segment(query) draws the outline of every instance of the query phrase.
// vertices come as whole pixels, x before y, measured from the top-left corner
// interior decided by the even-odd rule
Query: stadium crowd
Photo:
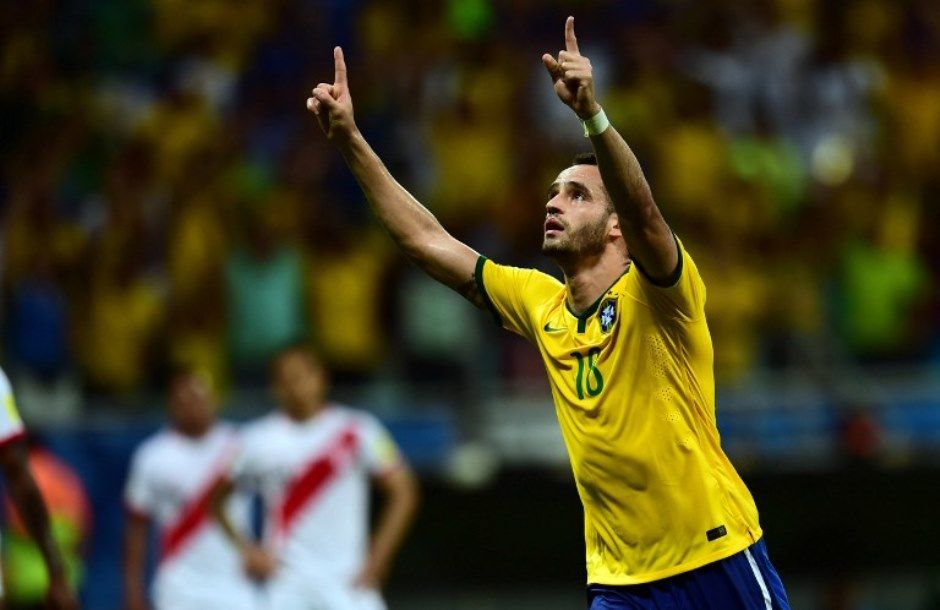
[[[0,67],[3,335],[4,365],[18,387],[25,412],[32,394],[44,396],[44,417],[75,414],[76,397],[91,394],[123,400],[157,386],[167,370],[182,363],[209,371],[221,387],[262,382],[269,357],[288,344],[315,344],[342,384],[384,378],[409,381],[541,380],[538,356],[511,336],[490,331],[491,320],[407,265],[373,222],[352,177],[319,133],[303,102],[324,73],[334,43],[346,47],[361,126],[395,175],[433,209],[445,226],[496,261],[553,269],[538,253],[545,190],[560,166],[587,146],[577,123],[554,99],[539,58],[557,44],[559,16],[573,10],[597,73],[600,102],[644,163],[660,206],[697,260],[709,288],[708,307],[720,380],[734,384],[759,368],[940,361],[940,178],[940,4],[932,0],[587,1],[570,3],[526,1],[170,0],[14,0],[0,15]]]

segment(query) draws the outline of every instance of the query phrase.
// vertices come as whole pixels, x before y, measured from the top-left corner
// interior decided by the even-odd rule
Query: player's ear
[[[619,218],[616,212],[611,212],[608,219],[608,235],[612,238],[623,238],[623,233],[619,222]]]

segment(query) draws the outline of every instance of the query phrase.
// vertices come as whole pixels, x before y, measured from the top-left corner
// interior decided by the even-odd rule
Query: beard
[[[607,219],[605,218],[594,224],[586,224],[573,232],[568,225],[562,221],[565,227],[561,235],[550,239],[544,237],[542,247],[542,254],[554,258],[582,257],[595,255],[601,253],[606,245],[607,229]]]

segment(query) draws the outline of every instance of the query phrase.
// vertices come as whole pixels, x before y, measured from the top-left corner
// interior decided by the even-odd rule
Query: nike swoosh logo
[[[546,323],[543,328],[546,332],[552,333],[557,332],[561,332],[565,330],[564,328],[556,328],[551,326],[550,323]]]

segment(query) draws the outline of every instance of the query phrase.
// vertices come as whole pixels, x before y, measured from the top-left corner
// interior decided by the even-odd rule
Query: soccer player
[[[302,348],[290,348],[279,355],[272,364],[273,385],[282,408],[244,427],[240,451],[228,483],[217,496],[219,503],[237,484],[259,490],[266,508],[264,543],[254,544],[230,526],[224,509],[216,512],[236,546],[242,550],[249,574],[267,581],[267,608],[274,610],[382,610],[385,606],[379,591],[417,508],[417,484],[388,433],[372,415],[326,402],[327,378],[319,359]],[[386,498],[369,542],[369,482],[374,482]]]
[[[339,149],[378,217],[408,257],[435,278],[458,291],[476,305],[491,311],[502,325],[533,342],[542,355],[585,516],[588,593],[591,609],[648,608],[783,609],[788,607],[782,584],[769,560],[754,501],[721,448],[714,410],[713,351],[704,312],[705,288],[694,263],[657,208],[638,161],[596,102],[591,64],[578,50],[572,17],[565,23],[565,50],[541,57],[557,95],[581,119],[594,151],[561,172],[548,190],[542,250],[562,268],[564,284],[541,272],[498,265],[456,240],[391,176],[356,127],[342,49],[334,48],[335,82],[318,84],[306,104],[327,136]]]
[[[223,478],[236,454],[237,440],[234,426],[216,421],[216,407],[208,382],[191,370],[176,373],[169,387],[168,408],[170,426],[154,434],[137,449],[133,457],[125,492],[127,513],[124,564],[125,606],[128,610],[143,610],[149,607],[144,582],[147,546],[151,524],[157,525],[160,543],[158,564],[152,590],[153,607],[157,610],[254,610],[257,606],[257,590],[243,573],[241,558],[211,516],[210,505],[211,495]],[[248,497],[231,497],[229,509],[240,525],[248,526]]]
[[[78,607],[76,600],[67,576],[66,569],[52,535],[45,504],[28,465],[25,429],[18,413],[10,384],[4,372],[0,369],[0,443],[0,467],[6,483],[9,495],[18,514],[32,537],[36,541],[47,567],[49,582],[47,598],[48,606],[53,610],[70,610]],[[3,607],[2,577],[0,579],[0,608]]]

